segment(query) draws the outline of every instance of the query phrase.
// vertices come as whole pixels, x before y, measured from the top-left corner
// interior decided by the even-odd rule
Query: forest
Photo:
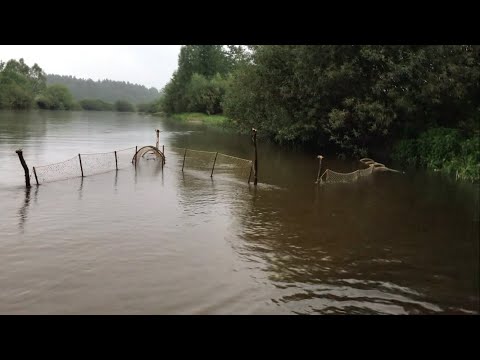
[[[457,178],[475,180],[480,178],[480,140],[479,136],[480,108],[480,46],[462,45],[265,45],[244,46],[188,45],[182,47],[178,59],[178,69],[163,90],[161,109],[168,114],[191,112],[202,112],[206,114],[224,114],[237,131],[248,132],[254,126],[260,134],[286,146],[301,146],[337,155],[358,157],[371,156],[397,161],[406,166],[419,166],[455,174]]]
[[[30,68],[23,59],[17,60],[12,59],[5,63],[0,61],[0,109],[26,110],[34,108],[52,110],[74,110],[136,112],[136,103],[141,110],[145,103],[158,101],[159,93],[155,88],[148,89],[144,86],[123,82],[106,80],[100,81],[84,80],[69,76],[47,75],[39,65],[35,64]]]
[[[159,96],[159,91],[155,88],[148,88],[144,86],[123,81],[113,81],[108,79],[95,81],[91,79],[82,79],[71,76],[67,76],[48,74],[46,76],[47,84],[61,84],[68,88],[75,100],[79,101],[87,99],[97,99],[107,103],[113,103],[118,100],[124,100],[133,104],[146,103],[156,100]]]

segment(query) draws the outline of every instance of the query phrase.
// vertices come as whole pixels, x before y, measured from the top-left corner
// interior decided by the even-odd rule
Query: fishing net
[[[249,176],[252,163],[252,161],[220,153],[173,147],[169,147],[169,149],[173,150],[179,157],[180,162],[183,163],[183,158],[185,155],[184,169],[195,170],[212,171],[213,165],[214,167],[213,174],[226,174],[233,175],[245,178]]]
[[[81,154],[81,156],[84,176],[88,176],[92,175],[111,171],[116,169],[115,160],[115,156],[114,152],[109,152],[107,153]]]
[[[324,183],[348,183],[356,181],[361,178],[366,177],[371,175],[375,172],[386,172],[401,173],[400,171],[388,168],[384,164],[377,162],[372,159],[368,158],[363,158],[358,161],[369,167],[363,169],[359,169],[353,172],[347,173],[341,173],[328,169],[322,174],[317,182]]]
[[[158,148],[158,147],[149,146],[145,146],[141,148],[140,148],[132,158],[132,163],[134,163],[134,161],[138,161],[145,157],[148,159],[154,158],[155,159],[161,158],[165,159],[163,154]],[[147,157],[145,156],[148,155]]]
[[[248,177],[252,166],[252,161],[219,153],[216,161],[215,166],[214,173],[229,174],[235,175],[241,177]]]
[[[129,148],[128,148],[117,151],[117,159],[118,167],[119,169],[123,169],[127,167],[132,166],[132,158],[134,157],[135,153],[135,147],[131,147]]]
[[[81,154],[63,162],[42,166],[35,167],[39,185],[43,183],[68,179],[82,176],[82,168],[84,177],[107,172],[128,167],[143,157],[145,158],[150,157],[160,158],[164,157],[163,152],[152,146],[146,146],[136,150],[135,146],[117,151],[103,153]],[[252,165],[252,161],[228,155],[215,152],[204,151],[173,147],[168,148],[177,155],[177,161],[182,164],[184,169],[193,170],[205,171],[210,174],[214,165],[214,174],[228,174],[247,178],[250,173]]]
[[[78,155],[72,158],[58,163],[42,166],[35,167],[36,174],[39,184],[47,182],[63,180],[67,179],[81,176],[81,172],[79,160]]]
[[[35,170],[39,184],[49,182],[69,179],[82,176],[82,169],[83,167],[83,175],[88,176],[107,172],[132,166],[131,160],[135,153],[135,148],[131,147],[116,152],[117,159],[115,159],[115,152],[85,154],[81,154],[63,162],[41,166],[36,166]],[[81,159],[82,168],[80,167],[80,157]]]
[[[368,168],[364,169],[360,169],[353,172],[347,173],[339,173],[328,169],[324,172],[320,178],[322,182],[331,183],[347,183],[356,181],[360,178],[368,176],[372,174],[374,168],[371,164]]]

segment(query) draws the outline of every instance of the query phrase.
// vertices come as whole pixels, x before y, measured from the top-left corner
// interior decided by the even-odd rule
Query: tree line
[[[23,59],[17,60],[12,59],[6,62],[0,61],[0,109],[9,109],[22,110],[34,108],[53,110],[84,110],[107,111],[136,111],[136,107],[132,103],[124,99],[132,96],[131,89],[142,90],[143,92],[142,96],[138,95],[136,99],[147,100],[158,98],[158,92],[155,88],[149,90],[139,85],[105,80],[98,83],[103,84],[113,84],[117,86],[117,100],[111,103],[93,97],[96,93],[91,93],[90,97],[77,101],[72,94],[70,90],[66,85],[59,83],[52,83],[56,78],[46,74],[40,66],[35,63],[31,68],[26,64]]]
[[[124,100],[133,104],[148,103],[157,99],[160,95],[158,90],[154,87],[150,88],[141,85],[123,81],[101,80],[94,81],[90,79],[77,78],[73,76],[67,76],[51,74],[46,75],[47,84],[61,84],[68,88],[75,100],[80,101],[86,99],[97,99],[107,103],[113,103],[119,99]]]
[[[403,163],[455,172],[458,177],[468,179],[480,179],[480,142],[479,138],[480,108],[480,47],[471,45],[372,45],[264,45],[250,46],[188,45],[181,48],[178,63],[178,68],[164,89],[161,109],[168,114],[189,111],[203,112],[209,114],[223,113],[239,131],[247,132],[254,126],[260,133],[284,145],[301,145],[334,154],[359,157],[374,156],[393,159]]]

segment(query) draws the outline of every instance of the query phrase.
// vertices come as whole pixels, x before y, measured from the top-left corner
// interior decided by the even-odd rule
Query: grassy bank
[[[193,123],[202,124],[210,126],[225,126],[227,123],[227,118],[222,115],[209,115],[201,113],[181,113],[177,114],[174,114],[169,117],[177,121],[189,123]]]
[[[480,182],[480,139],[477,134],[469,134],[470,136],[461,133],[458,129],[442,128],[433,128],[425,132],[415,139],[406,139],[397,143],[393,150],[392,158],[406,166],[421,167],[454,175],[456,179],[466,180],[472,182]]]

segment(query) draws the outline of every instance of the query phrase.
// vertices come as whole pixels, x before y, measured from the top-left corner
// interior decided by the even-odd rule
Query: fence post
[[[117,171],[118,169],[117,154],[117,153],[118,152],[114,151],[115,155],[116,169]]]
[[[163,167],[163,163],[164,165],[166,161],[165,160],[165,156],[164,145],[162,145],[162,150],[163,158],[162,169]]]
[[[21,149],[17,149],[16,152],[18,156],[25,173],[25,178],[26,188],[30,188],[31,187],[30,182],[30,177],[28,168],[25,161],[23,157],[23,150]]]
[[[250,169],[250,171],[248,179],[248,184],[250,184],[250,181],[252,173],[253,164],[252,162]]]
[[[33,167],[34,177],[35,175],[36,184],[39,185],[39,184],[36,172],[35,167]]]
[[[160,130],[158,129],[156,129],[156,133],[157,137],[156,145],[157,151],[159,148],[159,136]]]
[[[213,173],[217,157],[218,153],[217,151],[216,153],[213,164],[211,173],[211,177],[213,177]]]
[[[82,178],[84,177],[83,170],[82,162],[81,160],[81,156],[82,155],[78,154],[80,165],[81,170],[81,174]]]
[[[318,155],[317,157],[319,160],[319,167],[317,177],[316,183],[320,182],[319,181],[319,179],[321,172],[321,165],[323,157],[322,155]]]
[[[135,155],[135,169],[137,165],[137,158],[138,146],[136,146]]]
[[[258,177],[258,164],[257,147],[257,143],[256,139],[257,131],[255,128],[252,128],[252,138],[254,146],[254,183],[255,187],[257,185]]]
[[[182,171],[183,173],[184,168],[186,153],[187,153],[187,149],[185,149],[184,154],[182,167]]]

